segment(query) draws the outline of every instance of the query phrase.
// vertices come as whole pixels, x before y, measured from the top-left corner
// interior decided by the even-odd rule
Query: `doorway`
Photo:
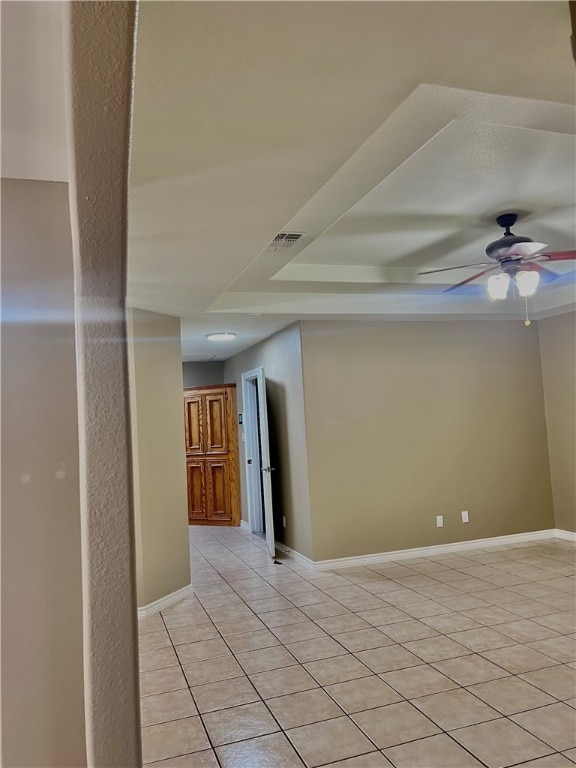
[[[244,415],[246,482],[250,531],[265,538],[271,558],[275,558],[275,542],[273,512],[271,475],[275,468],[270,465],[270,453],[266,396],[266,385],[264,368],[260,367],[242,374],[242,391]]]

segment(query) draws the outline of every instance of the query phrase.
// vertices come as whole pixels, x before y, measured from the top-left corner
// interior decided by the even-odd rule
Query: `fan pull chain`
[[[531,325],[531,320],[529,319],[528,312],[528,302],[527,297],[524,297],[525,307],[525,318],[524,325],[528,327]]]

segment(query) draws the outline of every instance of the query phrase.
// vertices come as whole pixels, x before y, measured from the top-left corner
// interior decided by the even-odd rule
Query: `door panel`
[[[188,496],[188,512],[189,522],[196,521],[204,521],[207,516],[206,491],[206,481],[205,462],[202,460],[187,460],[187,466]]]
[[[227,461],[215,460],[206,460],[206,473],[208,493],[207,515],[208,519],[231,520],[230,499],[230,489],[229,466]]]
[[[207,420],[207,428],[206,432],[207,442],[205,453],[210,454],[228,452],[228,444],[226,410],[226,394],[225,392],[205,396]]]
[[[185,403],[185,422],[186,454],[204,454],[203,423],[202,395],[195,396],[193,395],[186,398]]]

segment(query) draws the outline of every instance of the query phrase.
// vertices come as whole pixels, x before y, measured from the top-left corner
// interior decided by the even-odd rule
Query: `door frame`
[[[267,422],[265,381],[264,368],[261,367],[242,373],[243,422],[245,439],[245,465],[249,522],[251,533],[265,533],[269,552],[273,559],[275,555],[274,528],[270,474],[273,468],[269,466],[263,467],[261,463],[261,452],[263,437],[266,441],[266,449],[269,461],[268,429]]]
[[[264,512],[263,501],[259,483],[255,480],[260,478],[261,470],[261,462],[258,432],[257,405],[257,381],[256,370],[242,373],[243,423],[245,438],[245,468],[247,488],[248,514],[251,533],[263,533],[265,529],[264,524]]]

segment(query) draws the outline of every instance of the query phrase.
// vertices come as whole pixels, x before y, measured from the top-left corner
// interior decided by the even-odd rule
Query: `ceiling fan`
[[[516,213],[503,213],[496,218],[496,223],[505,230],[504,235],[487,246],[485,255],[494,261],[429,270],[417,273],[422,275],[458,269],[476,267],[488,267],[474,275],[446,289],[448,293],[491,272],[499,271],[488,279],[488,293],[492,299],[506,299],[512,282],[521,298],[534,295],[538,286],[541,276],[550,279],[556,278],[558,274],[542,266],[543,262],[576,260],[576,250],[556,252],[544,252],[546,244],[534,242],[531,238],[514,235],[511,230],[518,218]]]

